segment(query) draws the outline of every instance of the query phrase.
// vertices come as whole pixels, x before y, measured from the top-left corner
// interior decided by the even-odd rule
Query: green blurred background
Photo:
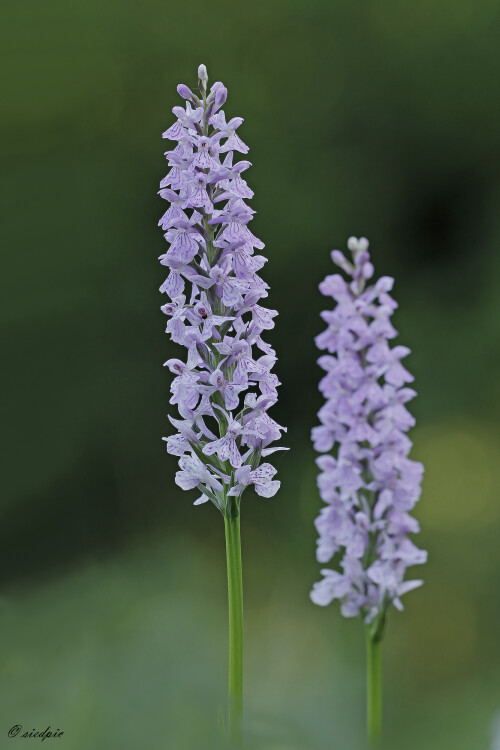
[[[172,123],[178,81],[194,86],[197,66],[204,61],[212,81],[221,80],[230,88],[225,113],[246,117],[240,133],[250,147],[255,233],[265,240],[271,305],[281,312],[270,338],[278,352],[281,399],[272,416],[288,426],[289,453],[277,459],[283,489],[271,502],[246,493],[243,504],[246,659],[245,691],[249,747],[261,750],[359,750],[364,736],[364,661],[362,624],[341,619],[337,607],[314,608],[307,595],[318,575],[313,520],[320,507],[309,435],[320,402],[313,336],[321,330],[318,282],[332,269],[328,252],[353,234],[369,236],[377,273],[395,275],[400,341],[414,350],[407,364],[416,376],[414,457],[426,463],[423,497],[417,509],[429,555],[424,588],[408,596],[404,614],[391,613],[385,648],[386,747],[401,750],[488,750],[491,721],[500,708],[500,294],[499,214],[500,182],[500,5],[498,0],[440,0],[361,2],[334,0],[187,3],[153,0],[3,0],[0,12],[1,100],[3,436],[0,542],[0,747],[12,747],[6,731],[17,722],[27,730],[60,727],[66,734],[56,743],[67,750],[206,749],[217,744],[216,714],[226,690],[226,587],[222,520],[212,506],[192,507],[194,496],[174,487],[175,460],[165,454],[170,377],[161,364],[176,352],[165,334],[157,289],[165,276],[156,258],[165,248],[157,222],[164,206],[155,191],[166,170],[161,132]]]

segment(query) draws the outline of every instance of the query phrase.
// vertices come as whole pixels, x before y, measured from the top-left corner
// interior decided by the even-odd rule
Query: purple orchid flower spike
[[[314,448],[322,454],[317,460],[319,493],[325,504],[316,521],[318,536],[317,561],[326,563],[336,556],[340,569],[322,569],[323,579],[314,585],[311,596],[313,602],[323,607],[338,599],[344,617],[360,616],[366,624],[368,656],[368,717],[370,738],[375,742],[381,732],[380,648],[387,612],[391,605],[402,610],[401,596],[422,584],[421,580],[405,580],[406,568],[426,562],[427,553],[417,548],[408,535],[419,531],[418,522],[409,514],[420,497],[423,466],[407,457],[412,444],[406,433],[416,422],[404,405],[417,394],[406,385],[414,380],[401,361],[411,351],[403,346],[390,347],[388,342],[398,334],[389,320],[397,305],[389,294],[393,284],[393,278],[384,277],[370,284],[374,272],[366,239],[349,238],[348,245],[351,255],[349,259],[336,249],[331,257],[347,276],[347,280],[340,274],[328,275],[319,287],[321,292],[335,301],[335,308],[321,313],[328,328],[315,339],[318,349],[328,352],[317,361],[326,374],[318,386],[326,401],[319,412],[320,425],[312,429]]]
[[[199,491],[195,505],[210,501],[224,515],[228,566],[230,622],[230,730],[234,738],[238,736],[242,703],[242,597],[240,535],[240,507],[242,493],[252,484],[257,495],[270,499],[280,487],[272,465],[261,461],[275,450],[271,446],[285,430],[266,413],[277,400],[278,379],[271,371],[277,359],[274,351],[260,336],[274,327],[276,312],[258,304],[268,296],[268,286],[257,274],[267,260],[254,252],[265,246],[247,227],[255,212],[244,201],[254,196],[243,175],[251,165],[247,160],[234,161],[235,154],[247,154],[249,149],[236,132],[244,121],[237,116],[227,121],[221,108],[227,99],[227,89],[218,81],[207,91],[208,75],[205,65],[198,67],[198,94],[182,83],[176,88],[186,107],[173,107],[177,121],[162,134],[177,145],[165,153],[170,171],[161,182],[159,195],[170,204],[159,222],[169,247],[159,260],[170,272],[159,290],[171,299],[160,308],[169,317],[166,329],[174,342],[184,347],[187,359],[169,359],[165,364],[173,374],[170,403],[177,406],[181,420],[170,419],[178,433],[166,438],[167,452],[180,458],[175,480],[182,489]]]

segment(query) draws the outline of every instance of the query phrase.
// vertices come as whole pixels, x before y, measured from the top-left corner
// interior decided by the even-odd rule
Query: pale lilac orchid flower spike
[[[417,394],[407,385],[414,379],[400,361],[411,352],[404,346],[389,347],[389,343],[397,334],[390,320],[397,304],[390,295],[394,280],[387,276],[371,282],[374,272],[365,238],[353,238],[348,241],[349,259],[337,250],[332,252],[332,261],[343,270],[347,280],[340,274],[328,275],[320,285],[320,293],[335,300],[335,308],[321,313],[327,327],[316,339],[317,348],[326,352],[317,361],[326,374],[318,386],[326,401],[319,412],[320,425],[312,429],[312,437],[316,450],[322,454],[317,460],[319,493],[325,505],[315,523],[319,536],[316,559],[323,564],[335,558],[337,566],[321,570],[323,579],[314,585],[311,596],[314,603],[324,606],[338,599],[344,617],[361,616],[366,624],[370,659],[379,659],[379,649],[389,606],[402,610],[401,596],[423,584],[421,580],[405,580],[406,568],[426,562],[427,554],[416,546],[409,536],[419,531],[419,524],[410,513],[420,496],[423,465],[408,458],[412,444],[406,433],[416,422],[404,405]],[[380,685],[369,683],[369,718],[372,740],[380,733],[381,707]],[[381,665],[371,662],[375,671]]]
[[[255,212],[246,203],[254,194],[242,175],[251,165],[247,160],[236,161],[236,154],[247,154],[249,149],[236,132],[244,120],[236,116],[227,122],[222,107],[227,99],[227,89],[218,81],[207,91],[208,74],[203,64],[198,69],[198,95],[182,83],[176,90],[186,102],[185,107],[173,107],[176,122],[162,135],[177,144],[165,154],[170,168],[160,185],[160,194],[170,205],[159,222],[169,247],[159,260],[170,272],[159,290],[170,297],[162,309],[169,319],[166,329],[174,342],[184,348],[185,359],[171,358],[165,363],[173,374],[170,403],[177,406],[180,418],[169,418],[177,432],[166,439],[168,452],[179,457],[179,469],[174,480],[184,490],[198,489],[195,505],[211,501],[225,518],[228,559],[231,652],[230,675],[230,715],[233,733],[237,734],[241,709],[241,564],[239,525],[241,495],[251,485],[259,496],[270,499],[278,490],[281,483],[275,479],[276,469],[266,459],[277,450],[286,450],[274,445],[284,430],[267,412],[277,400],[278,378],[272,371],[277,355],[261,334],[273,328],[276,312],[259,304],[268,294],[269,287],[258,274],[266,262],[265,256],[255,253],[265,247],[248,226]]]

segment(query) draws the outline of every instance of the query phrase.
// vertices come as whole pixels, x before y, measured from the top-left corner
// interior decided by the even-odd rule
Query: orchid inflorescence
[[[315,449],[322,454],[317,460],[319,491],[325,505],[315,523],[319,534],[317,560],[324,563],[334,558],[340,562],[340,570],[324,569],[322,580],[314,585],[311,597],[316,604],[326,605],[335,599],[340,600],[342,614],[347,617],[359,615],[371,626],[373,635],[381,635],[388,606],[402,607],[400,596],[422,584],[419,580],[404,581],[407,567],[425,562],[427,555],[410,540],[409,534],[419,532],[418,522],[409,514],[420,496],[423,465],[408,458],[412,444],[406,433],[416,422],[404,405],[417,394],[406,385],[414,379],[400,361],[411,351],[402,345],[390,348],[389,343],[397,334],[390,320],[397,304],[390,295],[394,280],[388,276],[370,284],[374,271],[365,238],[350,238],[348,245],[352,258],[348,259],[339,251],[333,251],[332,259],[348,276],[347,282],[341,274],[328,275],[319,287],[322,294],[335,300],[336,307],[321,314],[328,328],[316,338],[317,348],[327,352],[317,361],[326,373],[320,383],[320,390],[326,400],[318,414],[321,424],[312,430]]]
[[[259,302],[268,295],[268,286],[258,274],[267,259],[253,252],[265,246],[247,227],[255,212],[244,202],[254,195],[242,175],[252,165],[246,160],[234,161],[235,151],[246,155],[248,148],[236,132],[243,120],[237,116],[227,122],[222,107],[227,99],[227,89],[218,81],[207,91],[208,75],[203,64],[198,69],[199,96],[182,83],[176,89],[187,105],[172,108],[177,120],[162,136],[178,143],[166,155],[170,169],[160,185],[160,195],[171,204],[159,222],[170,248],[160,256],[160,262],[169,269],[168,277],[159,289],[171,298],[161,309],[169,318],[166,329],[173,341],[187,349],[186,360],[170,359],[165,363],[173,374],[170,404],[176,404],[181,419],[169,418],[178,432],[166,439],[168,453],[179,457],[179,470],[174,481],[184,490],[197,489],[202,493],[195,504],[211,501],[225,516],[238,515],[241,495],[250,484],[263,497],[273,497],[281,483],[274,479],[276,471],[272,464],[261,461],[280,448],[271,447],[284,430],[267,413],[277,399],[278,377],[271,372],[276,360],[275,351],[261,337],[264,331],[272,329],[277,312],[261,306]]]

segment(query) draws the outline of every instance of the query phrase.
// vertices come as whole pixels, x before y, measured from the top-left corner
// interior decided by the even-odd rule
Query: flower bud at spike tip
[[[177,87],[177,91],[180,96],[186,100],[192,100],[195,98],[194,97],[193,93],[189,87],[184,84],[179,84]]]
[[[212,86],[211,93],[215,94],[214,107],[214,112],[216,112],[223,106],[226,101],[227,97],[227,88],[220,82],[218,82]]]
[[[208,81],[208,75],[206,66],[203,64],[201,64],[198,69],[198,84],[200,91],[204,92],[206,89]]]

